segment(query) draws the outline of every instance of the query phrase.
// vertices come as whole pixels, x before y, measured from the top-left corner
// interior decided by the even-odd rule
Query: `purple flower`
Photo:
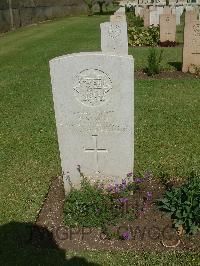
[[[126,231],[122,233],[122,239],[127,240],[131,240],[131,233],[128,231]]]
[[[122,179],[122,185],[121,186],[122,190],[125,190],[127,186],[127,184],[126,179]]]
[[[128,200],[128,198],[119,198],[118,201],[119,199],[120,203],[126,203]]]
[[[140,183],[144,182],[144,179],[142,178],[135,178],[134,181],[136,183]]]
[[[133,173],[131,172],[127,174],[127,177],[132,177],[133,175]]]
[[[126,179],[122,179],[122,185],[126,185]]]
[[[150,199],[152,198],[153,193],[151,192],[147,192],[147,198]]]
[[[116,183],[114,189],[115,193],[118,193],[119,191],[119,185],[117,184]]]

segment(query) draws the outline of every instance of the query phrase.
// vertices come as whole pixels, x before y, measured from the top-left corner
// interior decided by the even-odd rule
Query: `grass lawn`
[[[34,222],[44,200],[52,177],[62,174],[61,173],[50,81],[48,61],[56,56],[68,53],[100,50],[100,23],[108,20],[108,16],[97,16],[93,17],[71,17],[37,26],[20,29],[15,32],[5,34],[0,37],[0,110],[1,116],[0,155],[1,161],[0,170],[1,174],[0,179],[0,224],[6,224],[11,221],[20,222]],[[200,110],[199,103],[200,99],[199,80],[187,80],[137,81],[135,85],[135,163],[137,172],[141,173],[149,168],[157,176],[164,175],[187,176],[192,169],[199,171],[200,158],[199,154],[200,144]],[[169,265],[173,257],[175,266],[184,259],[185,264],[196,265],[197,256],[180,254],[164,255],[145,255],[98,253],[87,253],[82,256],[105,265],[144,265],[148,263],[155,265]],[[149,48],[130,48],[130,52],[135,58],[136,69],[143,69]],[[181,47],[177,48],[165,48],[166,52],[164,62],[166,68],[171,69],[169,62],[181,62]],[[13,265],[26,265],[18,263]]]

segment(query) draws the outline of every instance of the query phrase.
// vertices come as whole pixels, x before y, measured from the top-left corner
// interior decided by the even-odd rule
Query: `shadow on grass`
[[[11,223],[0,226],[0,257],[1,265],[18,265],[22,266],[33,265],[68,265],[97,266],[101,265],[88,262],[85,258],[81,257],[73,257],[69,259],[65,259],[65,251],[59,248],[53,237],[53,234],[45,228],[29,223],[23,223],[11,222]]]
[[[115,11],[114,10],[112,11],[105,11],[102,13],[98,12],[94,12],[93,15],[97,15],[102,16],[103,14],[103,16],[107,15],[108,16],[113,15]]]
[[[182,69],[182,63],[180,62],[168,62],[168,64],[175,68],[177,71],[181,71]]]

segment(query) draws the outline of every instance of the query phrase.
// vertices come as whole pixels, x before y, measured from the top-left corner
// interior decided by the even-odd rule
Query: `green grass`
[[[200,158],[199,154],[200,146],[200,111],[199,104],[200,98],[199,79],[191,80],[168,80],[136,81],[135,102],[136,109],[135,112],[135,170],[139,172],[143,172],[148,169],[153,171],[154,175],[159,177],[163,174],[167,175],[184,177],[189,175],[193,171],[199,173]]]
[[[155,48],[159,50],[163,49],[164,50],[162,63],[161,64],[162,69],[168,71],[173,71],[177,69],[177,68],[180,69],[182,61],[182,47],[172,48],[174,47],[167,47],[163,48]],[[147,66],[147,60],[149,53],[149,47],[129,47],[129,54],[133,55],[135,62],[135,71],[142,70]]]
[[[71,17],[37,26],[20,29],[15,32],[5,34],[0,37],[0,120],[1,126],[0,145],[1,171],[0,182],[0,224],[6,224],[11,221],[20,222],[33,222],[36,218],[46,194],[52,177],[62,174],[61,173],[50,81],[48,62],[53,57],[68,53],[100,50],[100,30],[99,23],[108,20],[108,16],[96,16],[94,17]],[[171,175],[186,176],[193,169],[199,172],[200,114],[199,104],[200,97],[199,80],[187,80],[137,81],[135,85],[135,158],[136,170],[141,173],[147,169],[152,170],[157,177],[164,172]],[[98,252],[92,253],[88,252],[78,254],[91,261],[98,262],[102,265],[169,265],[173,260],[174,265],[180,265],[183,260],[185,265],[197,265],[198,255],[184,254],[157,255],[153,254],[114,253]],[[23,259],[29,256],[29,264],[34,265],[36,260],[41,261],[41,265],[63,265],[60,256],[56,251],[23,249],[13,252],[12,246],[7,249],[5,244],[6,257],[11,263],[2,265],[27,265],[27,261],[23,264]],[[134,54],[136,69],[141,69],[145,67],[145,62],[149,48],[130,48],[130,52]],[[181,62],[181,48],[166,48],[164,63],[166,69],[171,69],[169,62]]]

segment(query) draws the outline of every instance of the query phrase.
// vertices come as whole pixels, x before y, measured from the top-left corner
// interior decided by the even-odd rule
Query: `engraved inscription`
[[[197,24],[193,26],[193,30],[192,45],[193,49],[192,54],[199,54],[200,52],[200,24]]]
[[[103,104],[108,101],[109,101],[112,88],[112,83],[110,78],[103,71],[96,69],[86,69],[81,72],[75,77],[74,81],[74,85],[73,87],[75,96],[78,101],[85,105],[89,107],[94,107],[99,106]]]
[[[109,35],[112,39],[115,39],[119,37],[121,33],[121,29],[119,25],[115,24],[116,25],[111,24],[108,31]]]
[[[193,26],[194,34],[196,37],[200,37],[200,24],[197,24]]]
[[[82,133],[84,134],[89,133],[89,134],[93,133],[108,132],[114,132],[118,133],[123,132],[131,132],[131,130],[125,120],[123,123],[119,123],[119,121],[115,121],[113,118],[114,111],[106,111],[104,112],[96,112],[98,113],[90,112],[77,112],[73,113],[73,120],[69,121],[64,125],[68,128],[71,128],[78,133]]]
[[[168,17],[166,17],[166,22],[169,23],[170,22],[170,18]]]

